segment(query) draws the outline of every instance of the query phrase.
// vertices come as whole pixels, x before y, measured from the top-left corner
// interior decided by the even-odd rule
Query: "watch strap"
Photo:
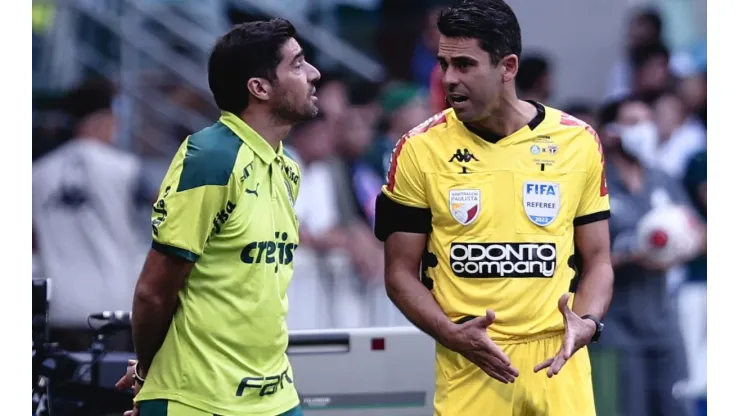
[[[600,319],[594,315],[590,314],[586,314],[581,317],[583,319],[587,319],[591,320],[595,323],[596,327],[596,329],[592,338],[590,342],[594,343],[598,342],[599,339],[604,326]]]

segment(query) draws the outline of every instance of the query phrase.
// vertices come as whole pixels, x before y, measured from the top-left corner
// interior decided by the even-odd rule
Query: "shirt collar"
[[[276,152],[266,140],[265,140],[247,124],[232,112],[222,111],[219,121],[226,126],[244,142],[248,146],[266,163],[272,163],[278,155],[282,157],[284,153],[282,141],[281,141]]]

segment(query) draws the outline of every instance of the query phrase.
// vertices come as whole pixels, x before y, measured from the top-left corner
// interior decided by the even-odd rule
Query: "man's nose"
[[[442,81],[444,86],[447,91],[451,89],[448,87],[452,87],[460,83],[458,75],[453,69],[449,68],[443,72]]]
[[[308,64],[310,68],[309,67],[308,76],[308,80],[311,82],[315,82],[319,80],[321,78],[321,74],[317,68],[310,64]]]

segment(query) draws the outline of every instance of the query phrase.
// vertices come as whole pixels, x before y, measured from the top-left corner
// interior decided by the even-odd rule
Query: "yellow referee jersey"
[[[394,231],[428,234],[428,253],[423,257],[421,278],[449,318],[456,321],[483,315],[488,307],[496,311],[497,319],[490,332],[493,339],[499,341],[527,338],[563,330],[563,320],[557,308],[558,297],[567,292],[574,275],[574,227],[610,217],[602,150],[597,135],[590,126],[558,110],[533,102],[538,114],[529,124],[507,137],[487,137],[482,133],[476,134],[457,119],[452,108],[437,114],[404,136],[394,149],[387,181],[377,202],[375,234],[383,241]]]

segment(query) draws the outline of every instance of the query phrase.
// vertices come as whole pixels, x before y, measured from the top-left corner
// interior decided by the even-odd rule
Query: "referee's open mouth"
[[[459,104],[468,101],[468,97],[460,94],[450,94],[449,93],[448,98],[451,103],[455,103]]]

